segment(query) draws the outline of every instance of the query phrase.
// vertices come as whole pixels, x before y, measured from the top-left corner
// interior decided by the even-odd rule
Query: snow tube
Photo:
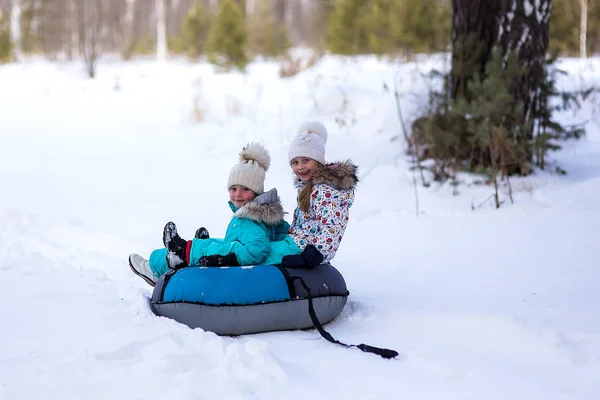
[[[243,267],[189,267],[169,272],[159,279],[155,286],[151,301],[151,308],[156,315],[167,317],[194,328],[199,328],[221,335],[237,335],[270,331],[303,329],[314,327],[309,312],[309,300],[311,298],[316,316],[322,325],[328,323],[339,315],[346,303],[349,293],[342,275],[329,262],[312,269],[289,269],[273,265],[262,265]]]

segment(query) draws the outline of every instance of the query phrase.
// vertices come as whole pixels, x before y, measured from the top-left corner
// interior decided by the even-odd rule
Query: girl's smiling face
[[[318,166],[318,162],[310,158],[306,157],[297,157],[291,160],[291,166],[294,173],[298,178],[304,182],[311,180],[315,175],[317,171]]]
[[[229,193],[230,199],[237,208],[241,208],[242,207],[251,201],[256,197],[256,193],[250,189],[244,186],[240,185],[232,185],[229,189]]]

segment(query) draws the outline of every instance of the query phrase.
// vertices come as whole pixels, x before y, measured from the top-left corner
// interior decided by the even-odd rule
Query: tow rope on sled
[[[309,287],[301,277],[292,277],[292,280],[299,280],[301,284],[308,294],[308,300],[309,314],[315,328],[316,328],[323,338],[332,343],[340,345],[347,348],[355,348],[364,352],[376,354],[386,359],[392,359],[399,355],[397,351],[389,349],[375,347],[365,344],[354,345],[341,342],[336,339],[328,332],[324,329],[315,312]]]

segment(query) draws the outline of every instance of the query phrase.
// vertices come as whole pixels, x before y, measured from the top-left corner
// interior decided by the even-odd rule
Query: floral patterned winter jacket
[[[289,234],[298,247],[302,250],[309,244],[313,244],[324,256],[323,262],[327,262],[334,258],[343,236],[349,219],[349,210],[354,200],[354,190],[358,181],[357,174],[357,167],[349,160],[342,162],[330,164],[319,170],[313,180],[313,190],[311,196],[309,213],[304,213],[298,206],[295,211],[292,224],[289,230]],[[295,182],[299,192],[305,184],[296,178]]]

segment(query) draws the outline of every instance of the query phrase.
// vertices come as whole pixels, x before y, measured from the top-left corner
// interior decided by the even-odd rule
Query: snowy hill
[[[329,57],[293,78],[279,79],[277,63],[252,63],[247,74],[216,74],[209,65],[174,61],[160,65],[149,61],[101,63],[97,80],[85,80],[82,65],[33,62],[0,66],[0,304],[0,399],[298,399],[600,399],[600,274],[596,234],[600,220],[600,102],[593,98],[577,114],[565,113],[561,121],[588,121],[588,137],[550,156],[569,174],[542,172],[512,181],[515,201],[496,211],[487,199],[493,191],[489,186],[462,183],[456,196],[449,184],[418,188],[420,215],[416,217],[412,177],[401,140],[391,141],[400,131],[393,94],[394,80],[399,84],[405,116],[415,118],[430,83],[422,75],[445,64],[439,56],[399,65],[366,57],[352,60]],[[336,338],[349,343],[367,343],[399,350],[401,357],[391,361],[327,343],[315,330],[222,337],[154,316],[147,303],[152,289],[128,270],[127,255],[134,252],[146,255],[161,244],[162,227],[169,220],[175,221],[184,237],[191,237],[198,226],[207,226],[214,237],[223,235],[230,216],[225,182],[242,143],[261,140],[274,156],[265,186],[277,186],[288,213],[295,207],[295,194],[285,156],[296,125],[308,118],[321,118],[331,132],[326,151],[329,161],[350,157],[360,166],[360,181],[348,229],[333,264],[345,276],[351,295],[342,315],[326,327]],[[583,62],[568,59],[560,61],[571,75],[561,78],[561,87],[600,86],[600,58]]]

